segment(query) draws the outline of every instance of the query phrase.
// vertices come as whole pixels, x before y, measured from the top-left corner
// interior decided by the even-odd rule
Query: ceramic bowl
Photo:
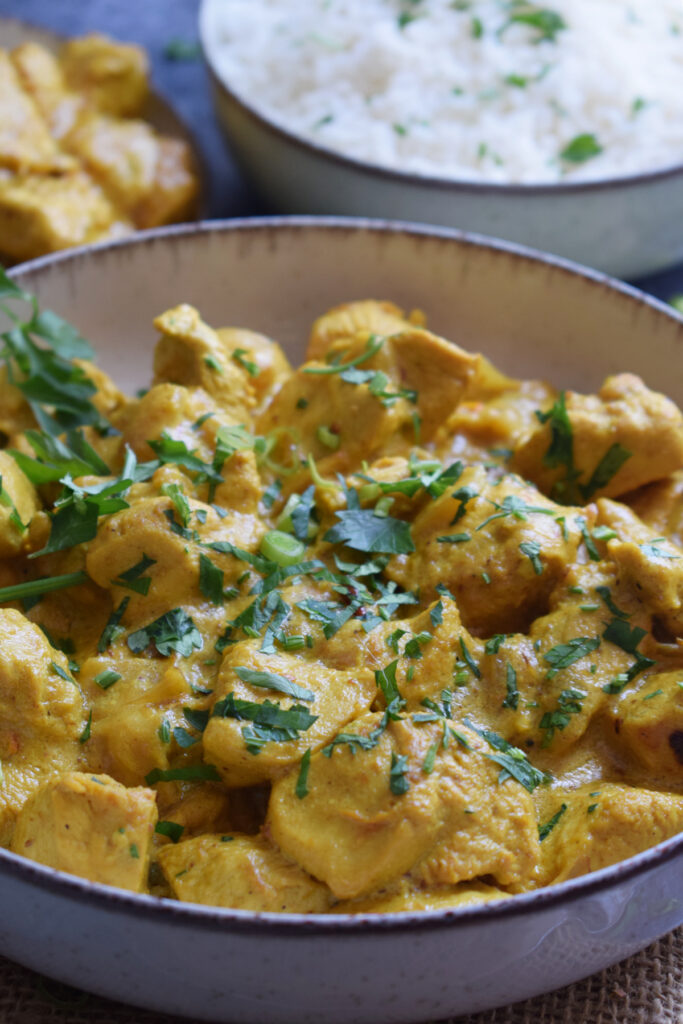
[[[520,1000],[574,981],[631,954],[683,922],[683,834],[626,862],[552,888],[477,907],[396,915],[316,916],[258,914],[183,904],[103,887],[0,850],[0,953],[51,976],[104,995],[195,1020],[238,1021],[242,1024],[393,1024],[441,1019]],[[149,379],[155,335],[151,317],[182,300],[198,305],[209,322],[243,324],[281,339],[294,360],[301,357],[310,321],[330,305],[359,297],[391,298],[401,305],[425,309],[433,329],[471,349],[485,351],[502,369],[520,376],[542,376],[571,387],[594,389],[608,373],[628,368],[683,403],[683,322],[661,304],[597,274],[511,246],[444,231],[432,232],[362,221],[287,219],[221,223],[144,233],[120,243],[43,258],[13,271],[14,280],[38,295],[40,303],[71,320],[100,352],[102,364],[130,389]]]
[[[271,209],[284,213],[334,214],[392,218],[441,225],[503,238],[584,263],[618,277],[630,279],[656,272],[683,260],[683,164],[648,173],[584,183],[509,186],[453,180],[383,168],[336,152],[274,122],[253,100],[234,90],[220,71],[216,42],[222,0],[202,0],[199,21],[200,39],[210,72],[217,113],[235,158]]]

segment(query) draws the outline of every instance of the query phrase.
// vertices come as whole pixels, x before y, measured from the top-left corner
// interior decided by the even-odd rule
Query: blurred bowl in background
[[[275,121],[257,102],[236,89],[222,69],[220,36],[222,0],[202,0],[199,18],[199,35],[211,76],[216,110],[234,156],[265,202],[276,212],[370,216],[436,224],[514,241],[577,261],[618,277],[635,278],[661,270],[683,259],[683,164],[616,177],[542,184],[504,184],[459,180],[389,168],[338,152]]]

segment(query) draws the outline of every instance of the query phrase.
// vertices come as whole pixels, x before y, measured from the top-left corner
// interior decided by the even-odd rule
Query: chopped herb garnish
[[[147,569],[156,564],[156,560],[150,558],[143,554],[143,558],[129,569],[119,574],[117,578],[111,581],[114,584],[131,590],[142,595],[147,595],[151,582],[151,578],[143,576]]]
[[[404,755],[398,755],[392,751],[390,771],[390,789],[393,794],[399,796],[403,795],[409,791],[409,782],[406,776],[408,768],[408,758]]]
[[[597,491],[603,489],[616,474],[624,463],[634,454],[618,443],[613,443],[596,467],[588,483],[579,487],[585,501],[589,501]]]
[[[568,163],[578,164],[597,156],[603,152],[603,148],[597,140],[594,134],[588,133],[583,133],[573,138],[560,153],[560,159]]]
[[[551,679],[560,671],[568,667],[600,646],[600,638],[577,637],[564,644],[556,645],[544,654],[543,658],[551,667],[546,674],[546,679]]]
[[[92,718],[92,708],[89,713],[88,719],[85,727],[79,737],[79,744],[85,744],[89,740],[91,736]]]
[[[217,566],[213,563],[209,557],[202,553],[199,558],[199,587],[202,594],[208,601],[217,606],[222,606],[224,601],[224,572]]]
[[[667,539],[663,538],[656,538],[651,542],[639,545],[640,550],[649,558],[657,558],[671,560],[677,560],[681,556],[670,551],[664,550],[659,546]]]
[[[315,693],[309,689],[303,688],[284,676],[268,672],[252,670],[244,666],[237,666],[233,669],[240,679],[250,685],[276,691],[287,695],[299,700],[310,702],[315,700]]]
[[[101,688],[105,690],[122,678],[121,674],[112,669],[107,669],[95,676],[93,682]]]
[[[546,731],[542,746],[546,747],[550,744],[556,730],[563,731],[569,723],[572,715],[579,715],[583,709],[582,703],[587,695],[584,691],[573,689],[566,689],[561,692],[558,698],[558,706],[556,710],[544,714],[539,724],[540,729]]]
[[[493,754],[485,752],[484,756],[500,765],[503,770],[498,778],[500,784],[510,777],[515,778],[528,792],[532,792],[538,785],[547,784],[550,780],[550,776],[530,764],[525,753],[512,745],[492,731],[478,728],[470,721],[465,718],[465,724],[483,738],[495,752]]]
[[[372,510],[350,509],[337,512],[336,514],[340,522],[327,531],[323,539],[329,542],[342,543],[356,551],[393,554],[412,553],[415,549],[410,532],[410,526],[407,522],[388,516],[376,516]]]
[[[152,644],[161,656],[170,657],[173,651],[184,657],[189,657],[193,651],[203,649],[203,639],[192,619],[182,608],[176,608],[144,627],[130,634],[127,639],[128,646],[133,653],[140,653]]]
[[[558,810],[546,823],[538,825],[539,842],[543,842],[558,823],[561,818],[567,810],[567,804],[563,803]]]
[[[436,540],[440,543],[457,544],[469,541],[471,538],[470,534],[466,533],[458,533],[456,534],[438,536]]]
[[[184,826],[175,822],[167,820],[159,820],[155,827],[155,832],[168,838],[174,843],[177,843],[181,837],[184,830]]]
[[[507,696],[503,701],[502,706],[513,710],[517,709],[519,701],[519,692],[517,686],[517,678],[515,669],[510,663],[506,663],[506,682]]]
[[[459,643],[463,658],[470,671],[477,679],[481,679],[481,673],[468,648],[462,635],[459,639]]]
[[[130,600],[127,596],[112,613],[109,618],[106,624],[98,642],[97,649],[98,653],[103,653],[120,634],[124,629],[119,625]]]
[[[313,715],[302,705],[296,704],[287,709],[282,709],[279,704],[266,700],[262,703],[239,699],[231,692],[215,704],[212,716],[247,721],[253,724],[241,730],[248,751],[256,756],[267,742],[283,742],[298,741],[300,731],[305,731],[317,720],[317,716]]]
[[[539,557],[541,549],[540,543],[534,541],[522,542],[519,546],[521,552],[528,557],[531,562],[535,574],[540,575],[543,571],[543,565]]]
[[[485,654],[490,655],[497,654],[500,648],[503,644],[506,638],[506,634],[495,634],[486,641],[485,646]]]

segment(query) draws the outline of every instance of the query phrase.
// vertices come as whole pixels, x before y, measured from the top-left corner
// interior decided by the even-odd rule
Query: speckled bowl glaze
[[[627,280],[655,272],[683,260],[683,163],[646,173],[585,183],[511,186],[446,179],[385,168],[344,155],[276,124],[252,99],[236,92],[220,71],[216,45],[222,0],[202,0],[199,21],[200,38],[210,72],[217,113],[236,160],[273,210],[285,213],[334,214],[392,218],[453,227],[503,238],[584,263]]]
[[[481,906],[457,910],[353,917],[255,914],[175,903],[92,884],[0,850],[0,953],[51,976],[107,996],[197,1020],[238,1021],[242,1024],[393,1024],[434,1020],[506,1004],[570,983],[627,956],[683,922],[683,834],[624,863],[548,889]],[[181,300],[196,304],[209,322],[243,324],[281,339],[294,360],[301,356],[311,320],[329,305],[360,297],[391,298],[403,306],[424,308],[434,329],[471,349],[483,350],[503,369],[520,376],[544,376],[568,386],[594,389],[606,374],[628,368],[683,403],[683,321],[654,300],[591,272],[511,246],[457,234],[368,222],[302,219],[205,224],[140,234],[127,242],[40,259],[16,269],[12,276],[43,303],[73,321],[100,351],[103,365],[130,389],[144,382],[150,373],[154,339],[152,316]]]

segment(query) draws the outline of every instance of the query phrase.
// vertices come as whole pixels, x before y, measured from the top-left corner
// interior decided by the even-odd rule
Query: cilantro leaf
[[[278,674],[253,670],[243,666],[237,666],[233,669],[241,680],[253,686],[274,690],[290,696],[295,699],[310,702],[315,700],[315,693],[309,689],[303,688],[286,677]]]
[[[616,474],[624,463],[634,454],[618,443],[613,443],[595,468],[591,477],[587,484],[578,486],[586,502],[599,490],[605,487]]]
[[[551,667],[546,674],[546,679],[551,679],[560,671],[570,666],[599,647],[601,642],[600,638],[577,637],[564,644],[557,645],[547,651],[543,656],[543,660],[547,662]]]
[[[562,803],[558,811],[545,823],[538,826],[539,841],[543,842],[558,823],[567,809],[567,803]]]
[[[407,522],[388,516],[377,516],[372,510],[353,509],[336,512],[339,521],[324,536],[324,540],[333,543],[342,543],[354,550],[366,552],[394,554],[410,553],[416,550],[410,533],[410,526]]]
[[[140,653],[152,644],[161,656],[170,657],[173,651],[184,657],[189,657],[193,650],[200,650],[203,646],[203,639],[192,619],[182,608],[176,608],[163,615],[153,622],[130,634],[127,639],[128,646],[133,653]]]
[[[508,777],[513,777],[530,793],[540,785],[550,782],[550,775],[537,769],[531,765],[523,751],[513,746],[494,732],[476,727],[471,721],[465,718],[465,724],[483,738],[489,746],[495,753],[484,752],[484,756],[500,765],[503,770],[499,777],[499,782],[504,782]]]
[[[217,606],[222,606],[224,601],[224,572],[217,566],[213,563],[209,557],[202,553],[199,558],[199,585],[202,595],[213,604]]]

